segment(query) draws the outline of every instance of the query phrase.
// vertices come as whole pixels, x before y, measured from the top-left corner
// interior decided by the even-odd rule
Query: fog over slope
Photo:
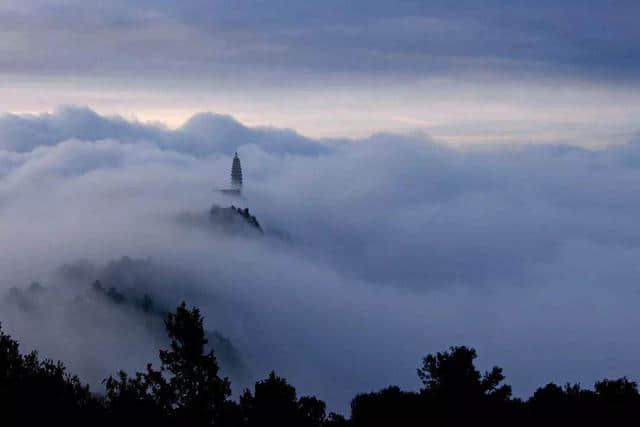
[[[58,267],[83,258],[100,265],[124,256],[149,260],[167,270],[185,272],[154,283],[154,295],[169,303],[185,300],[202,308],[207,327],[228,337],[257,378],[274,368],[305,393],[315,394],[343,412],[353,394],[394,383],[410,388],[418,386],[415,370],[424,354],[462,343],[478,348],[481,364],[500,364],[517,395],[526,393],[549,380],[591,382],[598,377],[634,376],[640,352],[640,337],[636,334],[640,244],[638,183],[640,179],[640,142],[594,151],[565,146],[533,146],[516,150],[460,152],[435,143],[423,135],[377,135],[361,140],[315,141],[288,130],[246,127],[227,116],[201,114],[176,130],[99,115],[84,108],[64,108],[52,114],[34,116],[0,115],[0,267],[0,293],[36,281],[52,286]],[[35,332],[32,315],[0,316],[3,326],[29,348],[37,348],[46,356],[66,359],[70,345],[78,351],[69,368],[94,379],[111,372],[95,372],[97,366],[143,369],[144,346],[121,348],[122,340],[112,340],[113,333],[124,328],[122,315],[100,325],[94,333],[105,340],[97,352],[95,336],[83,342],[83,334],[72,335],[55,318],[64,314],[52,308],[46,330]],[[183,212],[205,212],[213,203],[226,204],[214,190],[227,184],[232,152],[237,149],[244,165],[246,202],[265,230],[265,239],[206,232],[175,220]],[[284,232],[290,239],[268,238]]]

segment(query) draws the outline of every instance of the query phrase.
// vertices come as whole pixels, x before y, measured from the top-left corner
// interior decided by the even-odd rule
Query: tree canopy
[[[592,390],[582,388],[580,384],[558,385],[551,383],[539,388],[526,400],[511,397],[511,387],[504,383],[505,377],[501,368],[495,367],[482,374],[475,366],[476,350],[461,345],[425,356],[416,372],[423,388],[407,391],[395,386],[356,395],[352,401],[350,419],[327,411],[326,403],[314,396],[298,396],[295,387],[273,371],[264,379],[256,382],[253,390],[245,389],[237,401],[231,397],[231,383],[222,376],[214,352],[208,351],[203,318],[198,309],[182,303],[164,319],[170,345],[159,353],[159,367],[148,364],[145,370],[131,375],[122,371],[104,380],[105,393],[95,394],[75,376],[69,373],[61,362],[40,359],[36,352],[21,354],[18,342],[0,330],[0,419],[4,425],[33,425],[48,424],[110,426],[160,426],[185,427],[214,426],[250,427],[269,426],[331,427],[354,426],[406,426],[492,424],[527,425],[593,424],[613,425],[640,414],[640,397],[636,383],[626,378],[597,380]]]

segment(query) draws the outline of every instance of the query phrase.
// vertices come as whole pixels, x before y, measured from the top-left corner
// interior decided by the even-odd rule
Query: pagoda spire
[[[236,189],[240,189],[242,187],[243,179],[241,164],[237,152],[236,152],[233,159],[231,173],[231,182],[232,188]]]

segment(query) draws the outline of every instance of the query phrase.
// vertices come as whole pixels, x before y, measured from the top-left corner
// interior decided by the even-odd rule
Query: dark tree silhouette
[[[278,376],[272,371],[267,379],[255,383],[253,394],[250,390],[245,390],[240,399],[240,406],[244,415],[244,424],[251,427],[258,426],[270,426],[274,425],[283,426],[318,427],[324,425],[326,418],[326,404],[314,397],[303,397],[297,399],[296,389],[288,383],[285,379]]]
[[[184,303],[166,317],[165,325],[170,341],[169,348],[160,351],[160,366],[156,369],[149,363],[146,370],[130,376],[122,372],[105,380],[105,396],[91,395],[89,388],[68,372],[62,363],[39,359],[37,353],[21,354],[18,343],[0,329],[0,425],[120,426],[189,427],[212,426],[243,427],[279,426],[284,427],[335,427],[501,425],[621,425],[627,420],[636,420],[640,414],[640,396],[635,382],[624,378],[596,382],[593,390],[584,389],[578,384],[567,384],[563,387],[551,383],[539,389],[526,401],[511,398],[511,388],[504,384],[502,369],[495,367],[481,375],[474,365],[476,350],[462,346],[426,356],[417,372],[424,387],[418,391],[404,391],[396,386],[358,395],[351,401],[351,419],[332,413],[327,416],[325,403],[313,396],[298,397],[294,387],[274,372],[255,384],[253,391],[245,390],[236,404],[230,397],[230,382],[221,377],[214,352],[205,352],[206,341],[202,317],[196,308],[188,309]],[[97,282],[94,288],[104,290]]]
[[[82,384],[78,378],[68,373],[62,363],[49,360],[41,361],[35,351],[23,356],[19,350],[19,344],[0,329],[0,412],[2,425],[34,425],[45,424],[86,425],[91,424],[100,425],[103,413],[100,400],[91,394],[88,386]]]
[[[491,371],[485,373],[483,377],[473,364],[477,356],[475,350],[464,346],[458,347],[451,347],[449,352],[439,352],[435,355],[428,355],[423,360],[423,367],[417,370],[418,375],[425,387],[424,391],[437,396],[445,398],[451,396],[457,399],[467,399],[474,400],[483,397],[491,397],[501,400],[507,400],[511,394],[511,387],[507,385],[499,385],[505,378],[502,373],[502,369],[494,366]]]
[[[595,382],[594,390],[582,389],[579,384],[566,384],[563,388],[551,383],[542,388],[538,389],[526,403],[527,409],[526,417],[532,423],[548,422],[552,420],[561,420],[566,423],[577,422],[584,424],[592,424],[596,422],[605,424],[618,423],[633,417],[637,418],[640,414],[640,395],[637,389],[637,384],[624,377],[616,380],[604,380]]]
[[[145,411],[148,417],[156,418],[161,417],[172,425],[181,426],[201,426],[222,425],[233,422],[227,418],[235,413],[233,402],[229,401],[231,392],[229,379],[218,376],[219,368],[213,351],[205,352],[206,342],[202,317],[197,307],[189,310],[183,302],[174,313],[168,313],[165,324],[170,341],[169,349],[160,351],[161,369],[157,370],[148,364],[146,373],[139,373],[131,379],[122,371],[117,378],[110,377],[106,380],[107,404],[114,418],[122,418],[118,414],[122,408],[129,408],[138,402]]]
[[[154,395],[149,392],[150,386],[145,375],[138,373],[133,378],[129,378],[125,372],[120,372],[117,379],[110,377],[104,381],[106,390],[105,401],[106,417],[110,425],[147,425],[162,426],[169,425],[168,420],[159,403]]]
[[[160,351],[161,373],[170,373],[170,378],[168,382],[158,373],[151,372],[150,379],[155,380],[154,385],[160,389],[162,397],[166,399],[163,403],[166,409],[172,409],[180,425],[188,426],[217,424],[222,421],[225,405],[231,393],[229,380],[218,376],[219,369],[213,350],[205,354],[205,336],[202,317],[197,307],[189,311],[183,302],[177,309],[175,314],[169,313],[165,323],[171,341],[169,350]]]
[[[398,386],[391,386],[380,391],[363,394],[359,394],[351,401],[351,423],[355,426],[379,426],[402,425],[406,426],[421,425],[428,418],[422,409],[422,404],[421,397],[418,393],[402,391]]]
[[[637,383],[629,381],[626,377],[624,377],[617,380],[609,380],[605,379],[601,381],[596,382],[594,388],[596,395],[602,403],[609,405],[622,406],[640,403],[639,401],[640,395],[638,394]]]

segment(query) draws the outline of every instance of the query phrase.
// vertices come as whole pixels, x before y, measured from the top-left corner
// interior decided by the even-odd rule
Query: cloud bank
[[[186,301],[201,307],[208,325],[229,337],[257,377],[274,368],[305,393],[315,394],[343,412],[353,394],[395,383],[410,388],[419,386],[414,373],[422,355],[459,343],[477,347],[482,363],[502,365],[516,393],[525,394],[546,381],[580,381],[587,385],[597,378],[633,375],[640,348],[634,326],[640,318],[636,309],[640,232],[635,224],[640,208],[634,185],[640,180],[640,145],[636,142],[594,151],[568,146],[527,147],[515,150],[455,151],[420,135],[381,134],[358,140],[310,140],[288,130],[248,128],[227,116],[199,114],[177,130],[100,115],[86,109],[70,107],[45,116],[4,115],[0,117],[0,251],[0,292],[38,280],[46,286],[59,266],[82,258],[101,264],[125,255],[189,274],[155,286],[154,292],[165,301]],[[205,212],[212,203],[227,203],[213,190],[227,185],[231,153],[237,150],[244,164],[246,202],[265,228],[265,238],[250,238],[186,227],[175,220],[183,212]],[[29,330],[29,317],[0,319],[18,339],[52,357],[65,356],[65,330],[56,331],[56,322],[48,322],[52,339],[39,341]],[[106,334],[105,348],[69,363],[81,374],[97,376],[95,359],[105,355],[130,368],[143,358],[129,356]],[[118,316],[100,329],[105,334],[123,323]]]

